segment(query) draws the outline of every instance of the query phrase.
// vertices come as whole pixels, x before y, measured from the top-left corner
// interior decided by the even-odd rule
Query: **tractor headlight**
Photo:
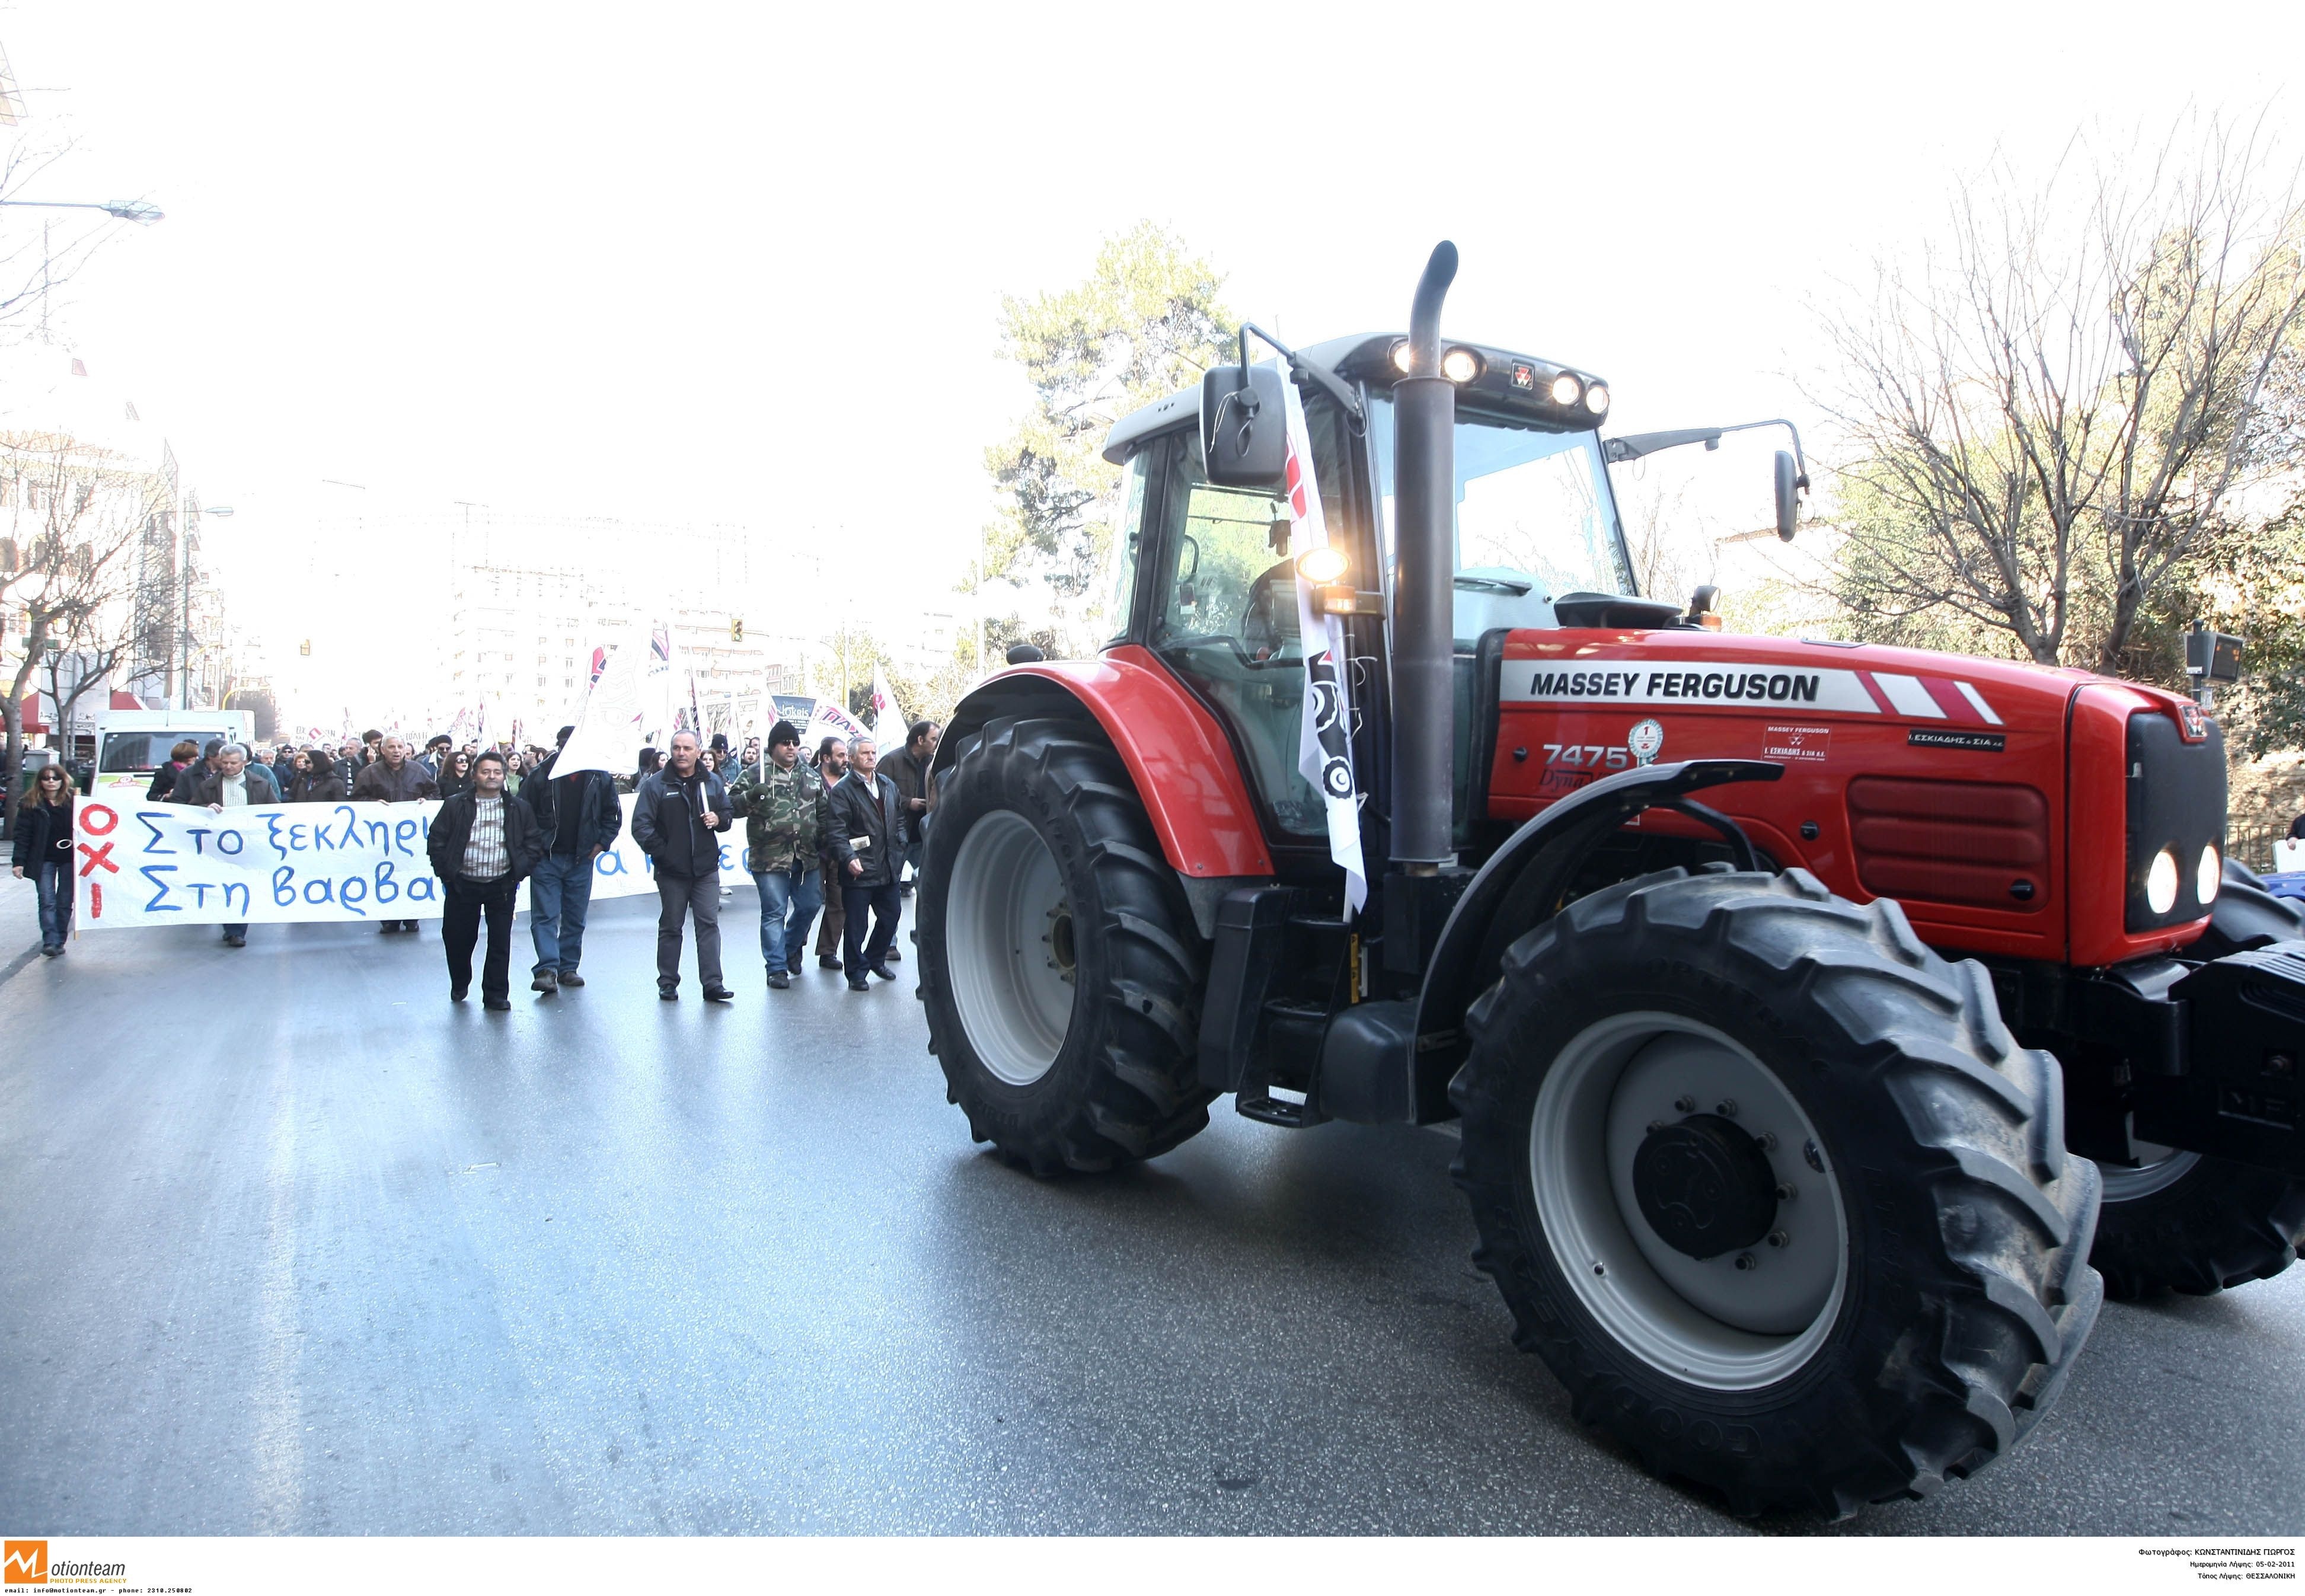
[[[1324,545],[1308,550],[1297,558],[1297,565],[1299,574],[1315,587],[1331,585],[1341,581],[1348,563],[1345,553],[1336,547]]]
[[[2205,908],[2214,903],[2220,889],[2222,879],[2222,863],[2216,845],[2204,846],[2198,866],[2196,887],[2197,902]]]
[[[2152,913],[2157,916],[2168,913],[2175,904],[2180,878],[2179,867],[2173,850],[2165,848],[2156,855],[2148,870],[2146,885],[2148,904]]]
[[[1578,403],[1583,393],[1583,385],[1574,374],[1564,371],[1554,378],[1550,388],[1550,395],[1554,404],[1565,407],[1573,406]]]
[[[1391,351],[1391,359],[1397,370],[1403,375],[1408,375],[1412,371],[1413,359],[1410,345],[1407,339],[1395,341]]]
[[[1448,350],[1442,359],[1442,372],[1448,379],[1460,386],[1471,382],[1480,374],[1482,363],[1478,356],[1469,349],[1459,347]]]
[[[1611,397],[1609,389],[1604,384],[1595,383],[1586,392],[1585,403],[1589,412],[1597,417],[1605,416],[1609,408]]]

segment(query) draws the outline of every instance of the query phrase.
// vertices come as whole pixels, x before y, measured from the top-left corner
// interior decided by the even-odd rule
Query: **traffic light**
[[[730,624],[730,639],[732,643],[739,643],[743,642],[744,623],[741,617],[731,617]]]

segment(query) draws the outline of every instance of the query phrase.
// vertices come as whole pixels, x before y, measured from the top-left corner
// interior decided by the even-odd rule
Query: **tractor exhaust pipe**
[[[1454,243],[1444,241],[1434,249],[1417,285],[1409,325],[1409,373],[1394,383],[1396,577],[1392,625],[1392,725],[1391,862],[1406,875],[1433,875],[1453,859],[1451,815],[1454,385],[1442,374],[1440,321],[1442,302],[1459,267]]]

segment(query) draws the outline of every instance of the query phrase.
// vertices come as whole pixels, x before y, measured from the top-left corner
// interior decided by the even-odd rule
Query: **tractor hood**
[[[1852,900],[1893,896],[1933,944],[2095,965],[2170,950],[2198,937],[2208,908],[2191,886],[2203,849],[2223,850],[2225,788],[2221,735],[2193,702],[2176,694],[2077,671],[1884,646],[1724,634],[1702,630],[1529,629],[1502,634],[1496,683],[1496,733],[1482,809],[1491,821],[1520,821],[1596,779],[1633,766],[1699,759],[1761,759],[1784,767],[1781,782],[1722,789],[1718,801],[1780,864],[1800,864]],[[2148,901],[2147,873],[2165,848],[2183,863],[2182,891],[2157,906]]]

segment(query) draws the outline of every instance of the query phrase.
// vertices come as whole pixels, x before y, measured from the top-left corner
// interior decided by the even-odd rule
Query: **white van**
[[[120,802],[141,802],[156,769],[168,763],[173,744],[186,739],[204,746],[211,738],[251,743],[253,734],[253,712],[217,709],[166,709],[162,710],[109,710],[98,713],[97,755],[90,795]]]

